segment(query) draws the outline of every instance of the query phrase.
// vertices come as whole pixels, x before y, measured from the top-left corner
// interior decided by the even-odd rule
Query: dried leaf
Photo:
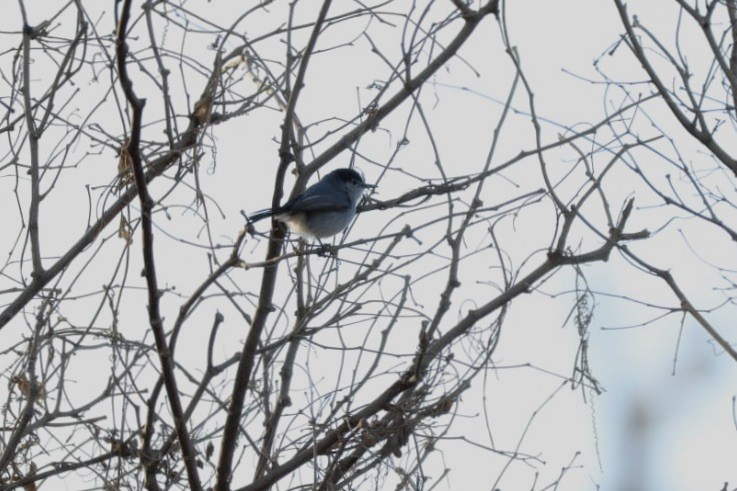
[[[193,113],[194,118],[197,123],[201,125],[207,122],[209,118],[212,102],[212,97],[208,94],[199,100],[195,105]]]
[[[132,244],[133,240],[133,232],[131,227],[129,223],[123,213],[121,213],[120,218],[120,222],[118,230],[118,237],[124,239],[128,245]]]
[[[20,390],[22,395],[27,399],[32,398],[32,388],[30,383],[28,379],[23,375],[15,375],[11,380]],[[36,393],[34,398],[34,402],[39,403],[45,395],[45,392],[42,386],[36,380]]]
[[[28,472],[27,471],[26,477],[33,476],[35,475],[37,471],[37,467],[35,463],[36,462],[31,461]],[[35,482],[31,482],[31,483],[24,485],[24,490],[27,491],[37,491],[38,488]]]
[[[120,180],[118,184],[118,190],[123,189],[133,182],[133,171],[131,159],[127,149],[128,141],[126,140],[121,148],[117,169]]]

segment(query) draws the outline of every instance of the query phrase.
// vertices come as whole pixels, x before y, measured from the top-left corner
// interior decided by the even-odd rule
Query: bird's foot
[[[321,257],[337,257],[338,248],[330,244],[326,244],[320,241],[318,241],[320,245],[317,249],[317,255]]]

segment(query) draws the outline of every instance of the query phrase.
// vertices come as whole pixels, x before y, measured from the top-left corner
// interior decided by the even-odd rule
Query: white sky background
[[[725,480],[737,487],[737,440],[732,403],[737,387],[735,366],[690,318],[682,326],[678,314],[642,326],[654,313],[625,300],[599,295],[590,334],[592,372],[607,391],[601,396],[563,388],[537,415],[520,448],[545,462],[532,463],[539,476],[523,463],[513,462],[498,485],[501,490],[540,489],[558,477],[560,469],[574,462],[558,489],[649,490],[720,490]],[[571,304],[572,295],[551,298],[538,294],[516,300],[504,327],[495,362],[501,369],[488,379],[477,378],[463,398],[455,425],[448,435],[488,444],[482,406],[486,404],[497,449],[513,451],[532,414],[570,373],[579,338],[572,325],[562,326]],[[539,116],[567,126],[600,121],[606,101],[602,85],[589,84],[562,71],[599,80],[591,63],[623,32],[613,2],[582,0],[559,2],[523,0],[508,2],[507,23],[533,91]],[[424,102],[448,173],[461,174],[482,167],[501,107],[496,101],[506,98],[513,71],[492,19],[487,19],[460,53],[480,74],[478,78],[457,58],[423,92],[437,94],[437,106]],[[215,197],[225,216],[211,216],[216,242],[229,243],[243,223],[239,213],[268,207],[271,194],[270,183],[276,168],[280,115],[276,110],[270,119],[263,112],[211,130],[218,148],[212,174],[202,173],[205,188]],[[380,60],[366,56],[367,43],[357,42],[355,50],[347,49],[343,66],[322,66],[320,57],[314,59],[298,112],[304,122],[334,116],[335,107],[346,107],[343,116],[356,112],[358,92],[366,103],[371,94],[362,89],[385,72]],[[715,306],[714,285],[675,228],[639,249],[661,267],[679,266],[673,272],[699,308]],[[449,467],[452,471],[437,489],[489,489],[506,459],[461,443],[446,445],[433,465]],[[658,281],[645,281],[615,253],[610,261],[585,268],[593,289],[676,307],[676,300]],[[208,269],[202,254],[182,258],[176,242],[160,234],[156,238],[161,284],[176,283],[185,296]],[[66,250],[65,234],[77,235],[80,229],[68,230],[65,216],[73,210],[87,214],[87,197],[77,191],[44,204],[45,242],[48,256]],[[541,210],[507,229],[506,245],[520,247],[520,261],[533,248],[546,247],[553,229],[552,216]],[[669,0],[649,0],[631,5],[650,27],[672,35],[675,18]],[[386,122],[392,133],[380,130],[366,137],[360,149],[380,162],[395,147],[405,111]],[[498,162],[531,146],[529,117],[520,114],[504,129]],[[712,244],[708,259],[735,268],[734,247],[722,236],[694,234],[687,239]],[[605,71],[621,80],[644,80],[633,57],[621,53],[604,59]],[[427,146],[413,144],[396,164],[410,174],[431,165],[433,157]],[[0,221],[4,229],[16,230],[15,218],[4,211],[15,208],[12,179],[0,174]],[[352,231],[352,239],[374,232],[387,223],[387,216],[378,211],[360,216]],[[223,358],[240,349],[244,335],[240,325],[225,323],[221,337]],[[157,223],[163,230],[204,242],[195,231],[168,230],[170,226],[187,227],[187,211],[169,209],[178,218],[170,223],[161,214]],[[101,154],[98,181],[91,181],[89,166],[78,179],[107,184],[117,162],[109,150]],[[388,199],[403,192],[403,174],[396,173],[379,182],[378,199]],[[635,208],[631,230],[652,229],[659,210]],[[177,355],[202,358],[202,346],[196,336],[184,333]],[[205,10],[215,23],[233,18],[231,3],[213,1]],[[492,180],[482,199],[489,204],[504,200],[495,194],[513,193],[503,179]],[[573,288],[573,275],[564,272],[542,290],[552,295]],[[120,324],[145,329],[144,294],[140,312],[125,312]],[[612,177],[624,186],[611,192],[622,203],[631,191],[630,175],[624,171]],[[246,261],[258,261],[264,256],[264,242],[248,242],[242,254]],[[310,372],[315,379],[335,366],[323,357],[310,360]],[[734,319],[715,313],[710,319],[729,338]],[[238,277],[243,289],[255,289],[261,272],[245,272]],[[378,167],[358,162],[369,183],[378,179]],[[15,12],[0,21],[0,30],[14,30],[19,22]],[[549,124],[543,128],[544,141],[552,141],[562,129]],[[182,299],[164,298],[170,320]],[[414,350],[418,325],[407,336],[407,350]],[[486,264],[466,264],[479,269],[479,279],[492,273]],[[345,151],[329,168],[348,165],[349,154]],[[520,91],[513,105],[527,111],[525,95]],[[202,65],[210,67],[213,53],[202,50]],[[687,136],[673,136],[697,156]],[[459,295],[453,305],[453,316],[465,308]],[[202,326],[210,326],[212,311],[198,319]],[[0,254],[6,254],[10,245],[1,240]],[[361,339],[364,333],[345,332],[347,337]],[[141,254],[137,236],[133,255]],[[318,2],[300,2],[305,10]],[[145,84],[139,82],[135,89],[145,93]],[[398,230],[411,215],[393,225]],[[423,141],[419,130],[410,140]],[[685,223],[682,230],[700,230]],[[435,298],[422,299],[430,308]],[[353,59],[358,51],[362,55],[358,64]],[[506,368],[529,363],[529,368]],[[483,288],[468,282],[469,290]]]

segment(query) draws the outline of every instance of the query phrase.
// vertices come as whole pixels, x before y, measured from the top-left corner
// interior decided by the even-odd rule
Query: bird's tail
[[[255,212],[248,217],[249,221],[253,223],[265,218],[269,217],[275,214],[274,210],[272,209],[266,209]]]

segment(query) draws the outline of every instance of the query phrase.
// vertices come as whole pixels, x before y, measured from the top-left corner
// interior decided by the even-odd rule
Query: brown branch
[[[149,320],[155,340],[175,427],[181,447],[183,459],[187,473],[190,489],[197,491],[202,489],[195,459],[196,451],[188,433],[177,386],[172,357],[167,343],[159,308],[159,292],[156,273],[156,266],[153,248],[153,235],[152,212],[154,203],[148,191],[140,150],[141,138],[142,114],[146,99],[139,99],[133,89],[133,85],[128,73],[126,60],[128,52],[126,38],[132,0],[125,0],[120,15],[116,39],[116,58],[121,87],[132,110],[131,134],[125,149],[129,156],[132,166],[137,190],[141,206],[141,225],[143,256],[148,294],[148,304]]]
[[[406,81],[401,89],[385,103],[369,113],[366,119],[342,137],[333,145],[313,160],[307,167],[304,174],[308,177],[347,148],[351,147],[363,134],[376,128],[381,121],[391,113],[453,57],[461,47],[473,33],[483,19],[488,15],[497,13],[499,0],[491,0],[475,13],[464,16],[465,23],[459,32],[442,52],[434,59],[416,76]]]
[[[737,110],[737,8],[735,5],[735,0],[727,0],[727,10],[729,21],[729,30],[731,31],[732,47],[729,62],[725,60],[720,48],[720,45],[715,38],[712,29],[712,22],[711,18],[717,6],[717,2],[713,2],[707,6],[707,11],[705,15],[701,15],[699,10],[694,8],[683,0],[676,0],[680,7],[684,9],[698,24],[702,30],[716,61],[720,67],[732,92],[733,111]]]
[[[678,299],[680,303],[680,310],[687,313],[697,321],[704,329],[724,350],[733,360],[737,361],[737,350],[722,336],[690,301],[686,295],[678,285],[670,272],[653,266],[633,253],[624,245],[617,246],[624,254],[651,274],[657,276],[665,282]]]
[[[737,176],[737,160],[730,156],[714,139],[713,134],[705,129],[700,129],[682,112],[650,62],[629,18],[626,7],[621,0],[614,0],[627,35],[628,45],[643,68],[662,99],[683,128],[708,149],[727,167]],[[699,108],[693,108],[697,113]]]
[[[323,455],[329,452],[334,446],[340,442],[342,436],[351,431],[362,421],[376,414],[383,409],[398,395],[415,385],[416,381],[407,376],[403,376],[393,383],[380,395],[370,403],[356,413],[343,419],[341,423],[334,429],[329,431],[323,439],[297,453],[288,461],[274,468],[262,478],[245,487],[240,488],[236,491],[253,491],[267,489],[279,480],[312,459],[317,455]]]
[[[737,111],[737,2],[734,0],[727,0],[727,8],[729,20],[729,29],[731,33],[732,43],[732,47],[729,62],[729,69],[725,72],[729,80],[732,91],[733,111]]]
[[[239,264],[238,251],[245,237],[246,229],[244,228],[239,233],[228,259],[211,273],[195,290],[192,294],[179,308],[179,314],[174,324],[169,342],[169,352],[173,359],[178,337],[184,323],[193,310],[196,302],[200,300],[209,287],[213,284],[224,274]],[[143,466],[147,484],[152,487],[156,486],[155,477],[155,470],[160,461],[162,456],[166,455],[175,439],[171,433],[157,454],[152,449],[153,426],[156,416],[156,402],[160,394],[164,379],[162,374],[156,382],[152,395],[147,403],[148,413],[146,428],[143,438],[143,447],[142,452],[145,457]],[[184,422],[188,422],[209,381],[224,370],[225,366],[215,367],[212,362],[212,353],[215,333],[223,319],[222,314],[218,313],[211,332],[210,342],[208,352],[208,369],[191,398],[190,402],[184,414]]]
[[[469,6],[465,4],[463,0],[451,0],[451,1],[461,13],[462,16],[465,17],[473,16],[475,14],[474,13]]]
[[[339,425],[330,431],[320,440],[296,453],[291,459],[272,469],[268,474],[249,485],[238,489],[238,491],[254,491],[267,489],[279,480],[318,455],[325,455],[342,442],[345,435],[356,429],[356,427],[389,407],[394,398],[418,385],[430,363],[439,358],[443,350],[472,328],[483,318],[502,308],[518,296],[531,291],[536,283],[550,273],[564,265],[574,265],[597,261],[606,261],[614,247],[626,236],[623,232],[634,202],[630,200],[625,207],[617,227],[610,231],[609,239],[599,248],[591,252],[573,256],[566,256],[550,253],[544,262],[519,281],[490,301],[469,313],[445,333],[416,354],[411,366],[379,396],[354,414],[345,417]]]
[[[546,260],[526,276],[497,297],[476,309],[470,311],[465,317],[429,346],[425,355],[426,360],[422,365],[417,367],[419,373],[423,372],[429,362],[456,339],[468,331],[481,319],[489,315],[521,294],[532,291],[535,284],[547,275],[562,266],[567,265],[575,265],[600,261],[607,261],[612,250],[622,240],[624,227],[630,215],[634,201],[632,199],[627,202],[617,227],[611,230],[605,243],[595,250],[577,255],[568,256],[553,252],[549,253]]]
[[[23,29],[23,59],[22,63],[23,77],[23,96],[25,109],[24,113],[28,130],[28,138],[30,150],[30,167],[29,172],[31,180],[31,200],[29,210],[29,231],[31,247],[31,255],[33,271],[32,277],[42,276],[43,270],[41,258],[39,230],[39,213],[40,203],[39,148],[40,130],[36,127],[31,102],[31,82],[30,65],[32,61],[30,55],[30,45],[33,29],[29,24],[23,0],[18,0],[24,24]]]
[[[28,387],[26,391],[20,390],[26,400],[10,436],[5,443],[5,447],[0,455],[0,473],[2,473],[13,460],[16,454],[16,449],[28,432],[28,427],[34,415],[34,406],[37,402],[42,389],[37,380],[36,369],[39,347],[39,341],[44,324],[47,319],[45,312],[47,307],[52,301],[52,297],[48,297],[41,305],[36,315],[36,319],[26,361],[26,375]]]
[[[68,472],[83,468],[90,468],[98,464],[104,463],[109,460],[123,456],[131,457],[128,455],[121,455],[121,451],[129,449],[130,445],[126,442],[122,442],[115,451],[107,452],[95,457],[85,460],[77,462],[53,462],[51,465],[53,469],[28,475],[10,483],[4,485],[3,491],[10,491],[22,486],[26,489],[36,489],[39,487],[29,486],[33,483]]]
[[[214,489],[218,491],[225,491],[230,488],[232,463],[240,427],[240,422],[245,396],[249,385],[261,334],[268,316],[273,310],[272,302],[278,268],[278,263],[264,269],[259,296],[259,302],[244,346],[235,377],[231,402],[224,428],[220,457],[217,470],[217,479]],[[293,90],[290,95],[282,129],[282,140],[279,152],[280,162],[277,172],[272,207],[278,206],[282,194],[281,190],[285,173],[292,157],[289,152],[292,121],[297,101],[302,89],[308,64],[321,31],[332,0],[325,0],[320,11],[305,49],[296,77]],[[267,252],[267,261],[279,255],[282,246],[284,235],[283,226],[272,226]],[[311,174],[300,175],[303,179],[301,186]],[[295,191],[300,185],[299,181]]]
[[[110,205],[76,242],[50,267],[45,270],[39,275],[34,276],[32,280],[20,293],[0,314],[0,331],[30,301],[54,278],[68,267],[87,247],[93,243],[105,227],[118,217],[121,211],[135,199],[138,195],[135,187],[128,187],[114,203]],[[190,124],[171,150],[151,161],[145,174],[145,182],[149,183],[164,172],[174,163],[181,159],[183,153],[188,149],[196,145],[199,132],[205,124],[190,117]],[[214,72],[210,78],[217,78],[219,74]],[[208,91],[206,87],[203,98]]]

